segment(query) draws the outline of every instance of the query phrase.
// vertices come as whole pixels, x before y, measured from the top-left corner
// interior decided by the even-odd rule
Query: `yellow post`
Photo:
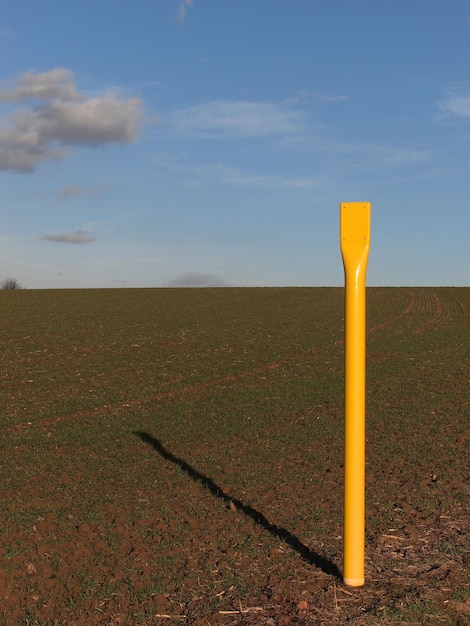
[[[343,540],[344,546],[343,577],[346,585],[355,587],[364,585],[365,504],[365,383],[366,295],[366,274],[370,240],[370,202],[349,202],[340,204],[340,242],[345,274],[345,436],[344,469],[344,521]]]

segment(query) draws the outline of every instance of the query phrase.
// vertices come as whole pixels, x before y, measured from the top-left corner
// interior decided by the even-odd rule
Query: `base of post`
[[[362,578],[343,578],[344,582],[347,586],[356,587],[363,586],[366,579]]]

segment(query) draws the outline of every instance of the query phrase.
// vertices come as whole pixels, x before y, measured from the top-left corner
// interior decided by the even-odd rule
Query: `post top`
[[[356,272],[358,268],[366,268],[370,242],[370,226],[371,202],[342,202],[340,205],[340,244],[345,270]]]

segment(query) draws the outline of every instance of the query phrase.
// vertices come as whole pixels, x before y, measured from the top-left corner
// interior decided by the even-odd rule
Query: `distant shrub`
[[[22,286],[17,279],[13,278],[5,278],[0,284],[0,288],[3,290],[18,290],[23,288]]]

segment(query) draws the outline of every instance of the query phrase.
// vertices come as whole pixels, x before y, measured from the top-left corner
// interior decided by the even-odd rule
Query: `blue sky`
[[[13,276],[28,288],[205,286],[299,286],[343,285],[344,278],[339,245],[339,202],[372,201],[371,248],[368,271],[368,285],[470,285],[470,4],[462,0],[82,0],[5,0],[0,17],[0,279]]]

